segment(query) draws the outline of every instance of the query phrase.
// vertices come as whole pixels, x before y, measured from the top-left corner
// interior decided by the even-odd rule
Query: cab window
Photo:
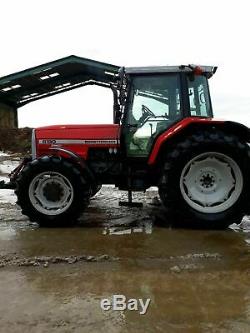
[[[208,85],[207,78],[203,76],[199,76],[189,77],[188,75],[188,88],[189,96],[190,112],[191,116],[206,117],[212,117],[211,102],[210,104]]]

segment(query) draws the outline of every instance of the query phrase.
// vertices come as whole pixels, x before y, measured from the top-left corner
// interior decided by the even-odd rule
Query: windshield
[[[130,132],[127,136],[128,153],[131,155],[147,155],[151,148],[154,140],[156,136],[168,128],[180,118],[182,117],[181,113],[180,90],[179,74],[159,74],[157,75],[143,75],[133,78],[131,86],[132,101],[126,122],[130,125]]]

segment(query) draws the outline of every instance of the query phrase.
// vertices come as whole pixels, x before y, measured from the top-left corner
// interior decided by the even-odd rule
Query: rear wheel
[[[195,134],[184,141],[177,144],[175,149],[168,153],[163,170],[163,174],[159,186],[159,194],[164,205],[168,207],[169,211],[176,221],[180,224],[210,228],[224,228],[234,222],[240,223],[247,208],[247,199],[249,199],[249,179],[247,167],[249,166],[249,148],[247,144],[241,143],[237,137],[220,132],[204,132]]]
[[[31,221],[36,221],[42,226],[59,226],[71,224],[76,221],[87,205],[91,194],[90,187],[88,183],[76,166],[67,160],[55,157],[46,157],[48,156],[30,162],[22,171],[17,180],[17,187],[16,194],[18,199],[18,203],[22,209],[23,214],[27,215]]]

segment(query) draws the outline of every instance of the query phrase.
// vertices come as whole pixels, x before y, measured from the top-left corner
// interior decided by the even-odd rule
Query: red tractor
[[[102,184],[113,184],[121,190],[126,190],[129,194],[128,205],[137,204],[132,202],[132,191],[144,191],[152,186],[157,186],[162,203],[166,206],[166,219],[170,217],[200,226],[215,228],[224,228],[233,222],[240,223],[244,214],[250,213],[250,129],[237,122],[214,120],[209,90],[208,81],[216,71],[216,67],[204,66],[182,65],[180,66],[122,68],[115,74],[110,73],[110,82],[91,82],[91,84],[108,85],[112,90],[114,98],[114,123],[109,125],[62,125],[37,128],[33,130],[32,141],[32,157],[24,161],[11,177],[11,184],[15,186],[18,203],[24,214],[41,225],[59,226],[75,222],[84,211],[93,195],[100,189]]]

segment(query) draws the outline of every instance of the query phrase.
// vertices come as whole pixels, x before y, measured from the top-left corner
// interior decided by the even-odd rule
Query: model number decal
[[[42,139],[44,140],[39,140],[39,144],[46,144],[47,145],[48,144],[53,145],[51,144],[56,144],[56,141],[58,140],[52,139]]]
[[[110,139],[104,140],[82,140],[68,139],[62,140],[64,139],[40,139],[39,142],[39,144],[49,145],[60,144],[83,144],[92,145],[90,144],[96,145],[101,144],[99,145],[106,144],[119,144],[120,142],[120,140],[108,140]]]

